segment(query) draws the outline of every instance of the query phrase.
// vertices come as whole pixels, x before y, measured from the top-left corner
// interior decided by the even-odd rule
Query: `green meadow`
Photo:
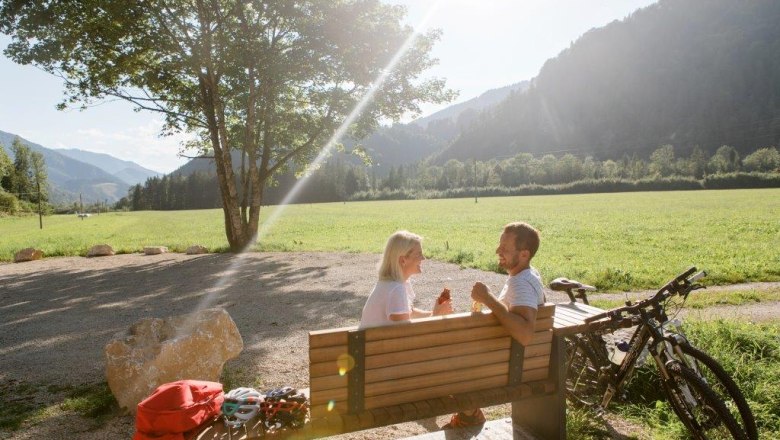
[[[705,283],[714,284],[780,280],[780,189],[741,190],[660,192],[481,198],[430,200],[334,203],[263,207],[261,214],[262,229],[254,251],[327,251],[381,253],[386,237],[397,229],[408,229],[423,236],[425,254],[429,258],[487,270],[498,270],[494,253],[502,225],[517,219],[531,223],[542,232],[542,244],[534,262],[547,280],[563,275],[612,291],[656,287],[693,264],[710,272]],[[20,248],[37,247],[47,256],[84,255],[93,244],[108,243],[119,253],[139,252],[147,245],[163,245],[178,252],[193,244],[201,244],[216,252],[227,250],[221,209],[192,211],[126,212],[95,215],[82,220],[74,215],[44,217],[44,230],[39,230],[37,217],[0,218],[0,260],[9,262]]]

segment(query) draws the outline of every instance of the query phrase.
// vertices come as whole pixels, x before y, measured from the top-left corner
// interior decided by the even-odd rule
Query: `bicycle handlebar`
[[[652,297],[642,300],[635,304],[629,304],[625,306],[606,311],[602,313],[589,317],[584,320],[585,323],[590,323],[608,318],[613,321],[621,320],[623,313],[638,314],[640,309],[644,309],[656,304],[665,299],[676,294],[684,296],[699,287],[701,287],[693,283],[707,275],[705,271],[696,272],[697,267],[691,267],[658,290]]]

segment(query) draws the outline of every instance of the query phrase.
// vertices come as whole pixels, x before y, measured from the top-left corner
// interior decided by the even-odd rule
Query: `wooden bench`
[[[524,347],[511,338],[493,315],[466,313],[420,319],[398,325],[361,330],[346,328],[309,332],[310,420],[301,430],[278,433],[269,438],[314,438],[378,427],[454,413],[459,411],[512,402],[512,421],[545,439],[564,439],[566,435],[563,346],[553,331],[555,305],[549,303],[539,307],[533,342]],[[198,436],[198,440],[228,438],[215,431]],[[254,438],[247,430],[246,438]]]

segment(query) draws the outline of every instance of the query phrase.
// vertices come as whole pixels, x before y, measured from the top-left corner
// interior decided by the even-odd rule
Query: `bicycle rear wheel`
[[[743,394],[737,385],[723,368],[718,361],[699,349],[683,342],[680,347],[684,354],[689,357],[688,362],[691,369],[702,377],[710,388],[719,395],[735,419],[740,424],[750,440],[758,440],[758,433],[754,416]]]
[[[600,379],[600,369],[601,363],[593,348],[588,336],[582,335],[565,338],[567,360],[566,369],[566,384],[567,398],[573,403],[580,406],[591,407],[601,404],[601,399],[604,392],[604,388]]]
[[[677,361],[666,363],[666,367],[671,379],[663,382],[664,388],[675,412],[694,437],[701,440],[716,439],[725,439],[748,440],[747,434],[743,430],[726,407],[722,399],[694,372]]]

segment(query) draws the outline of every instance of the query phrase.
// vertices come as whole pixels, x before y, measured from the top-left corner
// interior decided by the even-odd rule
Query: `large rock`
[[[113,249],[110,245],[106,244],[100,244],[92,247],[88,252],[87,257],[110,256],[116,255]]]
[[[147,255],[156,255],[168,252],[168,248],[164,246],[145,246],[144,249],[144,254]]]
[[[201,245],[192,245],[186,249],[186,254],[188,255],[192,255],[203,254],[208,253],[208,249],[205,247]]]
[[[35,260],[39,260],[43,258],[43,252],[40,250],[32,248],[26,248],[17,252],[14,257],[14,261],[15,263],[31,261]]]
[[[105,348],[107,382],[120,406],[135,412],[139,402],[152,393],[159,385],[185,379],[191,379],[218,382],[225,362],[237,356],[243,350],[243,341],[234,322],[225,309],[217,308],[164,319],[152,318],[144,319],[134,324],[127,333],[118,334]]]

